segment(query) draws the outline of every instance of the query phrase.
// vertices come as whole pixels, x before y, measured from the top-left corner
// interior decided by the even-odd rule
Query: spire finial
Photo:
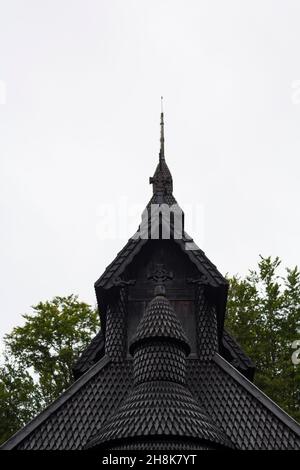
[[[165,160],[164,139],[164,121],[163,102],[163,98],[161,95],[161,107],[160,130],[160,141],[159,162],[157,166],[155,171],[154,176],[149,179],[150,184],[153,184],[153,194],[159,198],[157,200],[159,204],[166,202],[165,195],[171,195],[173,190],[173,186],[172,177],[169,169],[167,165]],[[170,198],[167,199],[170,200]]]
[[[160,139],[160,149],[159,158],[160,164],[164,159],[165,161],[164,146],[164,122],[163,103],[163,96],[161,96],[161,119],[160,124],[161,128]]]

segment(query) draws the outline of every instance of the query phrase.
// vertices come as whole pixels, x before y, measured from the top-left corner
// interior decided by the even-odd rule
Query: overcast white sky
[[[153,191],[148,182],[158,160],[160,95],[164,95],[166,128],[166,158],[173,175],[175,196],[182,207],[187,208],[186,229],[223,273],[244,273],[256,264],[259,254],[281,256],[285,265],[300,264],[299,244],[300,234],[299,210],[300,130],[300,1],[236,0],[71,0],[1,1],[0,12],[0,207],[1,220],[0,243],[0,337],[21,321],[21,314],[30,311],[30,306],[57,295],[78,294],[81,299],[93,304],[95,300],[93,284],[140,223],[136,205],[145,206]],[[121,215],[128,214],[130,222],[122,240],[118,230],[114,239],[104,240],[105,221],[102,215],[106,204],[112,204]],[[196,206],[201,215],[196,234],[190,217]]]

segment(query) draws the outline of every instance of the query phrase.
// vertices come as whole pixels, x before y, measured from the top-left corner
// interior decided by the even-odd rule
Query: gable
[[[158,252],[154,247],[163,243],[165,247],[169,247],[172,256],[168,260],[166,265],[172,265],[173,262],[172,255],[181,253],[184,260],[182,264],[185,268],[190,270],[195,279],[205,279],[207,291],[211,293],[216,304],[218,324],[219,338],[221,340],[223,332],[228,286],[228,282],[219,272],[206,256],[205,253],[196,246],[191,238],[185,232],[185,236],[181,239],[156,240],[137,238],[134,237],[130,239],[122,250],[118,254],[112,263],[108,266],[103,274],[95,283],[95,289],[101,317],[101,323],[105,331],[106,319],[106,310],[109,297],[116,295],[116,289],[121,283],[125,284],[134,279],[135,274],[132,270],[136,264],[135,258],[143,251]],[[189,247],[195,249],[187,249],[187,243]],[[186,291],[189,287],[185,285]]]

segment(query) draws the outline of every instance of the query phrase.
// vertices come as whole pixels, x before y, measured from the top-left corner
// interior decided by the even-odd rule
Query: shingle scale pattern
[[[142,343],[135,349],[134,372],[134,383],[142,383],[146,381],[161,381],[163,380],[176,382],[184,385],[186,381],[186,353],[184,349],[173,343],[161,344],[152,341],[148,343],[146,349]]]
[[[252,394],[247,391],[243,386],[212,361],[203,362],[190,358],[187,362],[187,382],[191,392],[218,426],[229,435],[235,446],[242,449],[300,449],[300,438],[292,431],[288,425],[278,418]],[[126,360],[123,365],[109,364],[102,369],[76,393],[70,397],[66,404],[56,411],[25,438],[16,448],[21,449],[79,449],[84,448],[87,442],[103,425],[127,395],[133,386],[132,360]]]
[[[211,359],[218,350],[218,341],[217,320],[216,311],[214,305],[210,304],[207,300],[205,295],[203,286],[201,286],[196,288],[196,320],[197,336],[197,340],[198,358],[205,360]]]
[[[111,303],[108,309],[106,326],[105,345],[105,351],[108,356],[114,361],[122,361],[124,358],[126,347],[126,319],[127,309],[126,296],[124,288],[121,288],[119,298],[115,302]]]
[[[77,392],[69,398],[67,402],[56,411],[19,444],[17,448],[27,450],[33,449],[37,450],[42,449],[52,450],[65,449],[82,449],[92,434],[101,428],[104,422],[123,399],[132,385],[132,361],[127,361],[122,364],[116,364],[109,363]]]
[[[205,408],[216,424],[222,426],[224,431],[229,435],[237,447],[241,449],[257,449],[266,450],[270,449],[274,450],[278,449],[300,449],[300,426],[299,428],[299,436],[278,418],[258,399],[218,365],[213,361],[206,362],[201,362],[197,360],[191,360],[188,364],[188,381],[190,389],[193,390],[199,401]]]
[[[97,437],[89,443],[89,446],[94,446],[101,442],[109,441],[111,448],[111,442],[123,441],[123,439],[143,437],[173,436],[174,441],[177,436],[180,438],[193,438],[198,440],[198,446],[200,440],[212,442],[212,446],[215,444],[231,446],[229,439],[226,440],[224,433],[217,428],[204,412],[202,412],[189,390],[184,386],[171,382],[163,382],[155,381],[141,384],[134,388],[125,402],[102,429]]]
[[[132,350],[133,346],[143,339],[151,339],[166,338],[176,340],[185,345],[189,352],[188,340],[183,332],[181,324],[175,315],[173,310],[168,300],[163,296],[157,296],[150,302],[142,319],[137,328],[136,333],[131,344],[130,349]]]

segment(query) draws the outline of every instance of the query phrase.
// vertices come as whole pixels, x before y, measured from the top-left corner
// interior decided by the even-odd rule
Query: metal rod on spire
[[[163,103],[163,98],[161,95],[161,119],[160,124],[161,128],[160,139],[160,149],[159,158],[160,164],[164,159],[165,161],[164,144],[164,122]]]

